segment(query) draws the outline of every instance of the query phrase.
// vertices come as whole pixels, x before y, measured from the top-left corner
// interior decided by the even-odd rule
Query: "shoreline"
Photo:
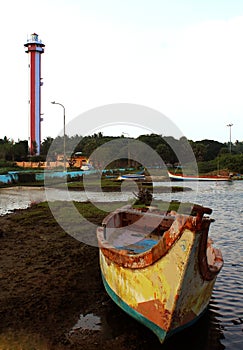
[[[3,189],[12,189],[17,188],[22,189],[42,189],[44,188],[61,189],[59,190],[68,188],[68,190],[73,191],[85,191],[85,187],[81,184],[77,185],[75,181],[70,183],[68,182],[66,183],[61,183],[53,186],[49,185],[45,185],[44,183],[26,183],[12,184],[0,186],[0,190]],[[170,187],[172,190],[171,192],[189,191],[192,190],[190,187],[174,185],[168,186],[156,186],[154,187],[143,182],[142,184],[143,188],[148,189],[152,189],[153,193],[160,192],[170,192]],[[121,192],[121,186],[115,185],[117,186],[109,186],[101,185],[101,187],[97,184],[88,184],[88,189],[90,192],[94,191],[94,192],[101,189],[105,192]],[[132,183],[126,183],[127,189],[132,188],[133,181]]]
[[[86,245],[67,235],[56,223],[47,205],[39,204],[24,210],[19,210],[0,218],[1,267],[0,312],[1,317],[0,328],[0,348],[10,350],[17,348],[43,350],[67,350],[94,349],[98,346],[102,349],[112,350],[114,349],[125,350],[130,342],[130,349],[136,349],[138,338],[141,345],[145,340],[149,341],[154,336],[142,328],[142,332],[148,335],[141,338],[141,326],[122,312],[110,299],[104,289],[100,274],[98,252],[98,248]],[[99,331],[86,328],[75,328],[80,316],[95,315],[100,319],[101,327]],[[99,225],[103,216],[99,212],[91,219]],[[109,325],[109,314],[114,320],[118,319],[116,327]],[[118,328],[122,322],[122,329]]]
[[[160,349],[160,343],[155,335],[124,313],[114,304],[105,291],[100,274],[98,247],[90,246],[76,240],[65,232],[57,223],[52,215],[47,203],[34,204],[30,208],[17,210],[10,214],[0,217],[0,242],[1,258],[0,279],[1,283],[0,296],[0,349],[12,350],[16,348],[42,350],[89,350],[98,348],[107,350],[149,349],[152,345],[154,349]],[[107,212],[96,208],[90,203],[77,203],[78,208],[86,218],[96,225],[100,225]],[[101,329],[74,326],[87,316],[95,317]],[[80,230],[85,230],[85,225],[78,223]]]
[[[5,187],[0,189],[2,196],[0,212],[0,216],[3,216],[16,210],[29,208],[32,204],[45,202],[49,198],[53,198],[50,200],[62,200],[82,203],[86,202],[89,197],[89,192],[92,197],[97,199],[97,203],[104,200],[98,194],[101,193],[101,189],[93,186],[86,191],[82,188],[69,188],[61,186],[55,187],[33,186],[26,186],[17,186]],[[103,188],[103,193],[107,198],[107,203],[118,203],[120,200],[124,206],[124,198],[127,202],[128,198],[135,200],[134,188],[130,188],[115,190],[111,191],[111,187],[107,188]],[[191,190],[190,188],[185,188],[164,186],[162,187],[155,187],[153,193],[155,194],[186,191]]]

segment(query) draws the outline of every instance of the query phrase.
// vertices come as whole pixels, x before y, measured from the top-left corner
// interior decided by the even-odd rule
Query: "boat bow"
[[[97,235],[100,249],[100,263],[102,276],[106,290],[113,300],[129,314],[150,328],[159,338],[161,342],[178,330],[192,323],[203,313],[209,302],[216,277],[223,265],[223,259],[220,251],[213,247],[212,240],[208,239],[208,233],[210,225],[213,220],[203,214],[211,214],[211,209],[195,205],[194,210],[195,215],[185,215],[172,212],[164,214],[158,211],[143,213],[141,211],[128,208],[119,209],[107,216],[97,231]]]

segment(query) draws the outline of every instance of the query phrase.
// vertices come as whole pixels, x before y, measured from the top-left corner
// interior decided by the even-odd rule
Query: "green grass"
[[[73,225],[77,225],[77,229],[81,229],[83,223],[87,220],[97,225],[101,224],[103,219],[111,212],[125,204],[115,202],[105,203],[97,203],[97,206],[90,202],[72,202],[80,214],[79,222],[74,222],[77,218],[76,213],[72,210],[70,210],[70,202],[56,201],[51,203],[51,207],[54,208],[55,214],[60,215],[60,217],[65,217],[65,222]],[[19,211],[17,216],[11,216],[11,220],[22,225],[28,225],[32,227],[37,224],[46,227],[50,227],[56,224],[56,221],[49,207],[48,201],[33,205],[30,209]],[[152,204],[162,211],[170,211],[172,210],[187,213],[191,211],[192,203],[183,203],[176,201],[171,202],[154,200]],[[146,208],[148,207],[137,202],[132,205],[135,208]],[[68,215],[66,214],[68,209]]]
[[[178,201],[170,201],[172,202],[154,200],[152,204],[152,205],[157,207],[159,210],[167,212],[168,211],[178,211],[181,213],[187,213],[191,212],[191,211],[193,204],[188,202],[182,203]],[[148,206],[143,205],[138,202],[137,202],[132,206],[135,208],[139,208],[143,207],[145,208]]]

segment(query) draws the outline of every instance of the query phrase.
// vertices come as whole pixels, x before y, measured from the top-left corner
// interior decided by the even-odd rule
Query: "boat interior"
[[[117,249],[127,250],[129,252],[135,254],[141,253],[146,251],[158,243],[165,231],[167,231],[171,226],[175,219],[174,215],[162,213],[158,210],[143,212],[139,210],[129,209],[117,211],[111,215],[103,222],[104,238],[110,245]]]
[[[206,214],[211,214],[212,210],[210,208],[194,205],[192,209],[192,214],[185,215],[178,215],[174,211],[163,213],[157,209],[149,210],[145,212],[131,208],[121,208],[109,214],[104,220],[101,227],[97,228],[97,234],[99,245],[102,249],[104,254],[111,260],[122,266],[131,268],[144,267],[152,263],[157,260],[162,256],[166,254],[175,241],[179,238],[185,227],[194,230],[198,228],[202,238],[200,242],[199,253],[199,262],[201,274],[205,280],[210,280],[219,272],[223,265],[223,260],[221,251],[213,247],[213,241],[208,236],[208,231],[210,223],[214,220],[207,216],[203,217]],[[142,255],[147,258],[136,260],[135,256],[138,257]]]

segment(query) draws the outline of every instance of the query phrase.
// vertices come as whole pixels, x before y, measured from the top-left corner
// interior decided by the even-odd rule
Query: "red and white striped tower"
[[[39,39],[37,34],[33,33],[24,45],[27,49],[26,52],[30,54],[30,65],[29,63],[30,71],[30,132],[30,142],[29,146],[31,155],[40,155],[41,135],[41,84],[42,86],[41,77],[41,55],[44,51],[45,45]]]

